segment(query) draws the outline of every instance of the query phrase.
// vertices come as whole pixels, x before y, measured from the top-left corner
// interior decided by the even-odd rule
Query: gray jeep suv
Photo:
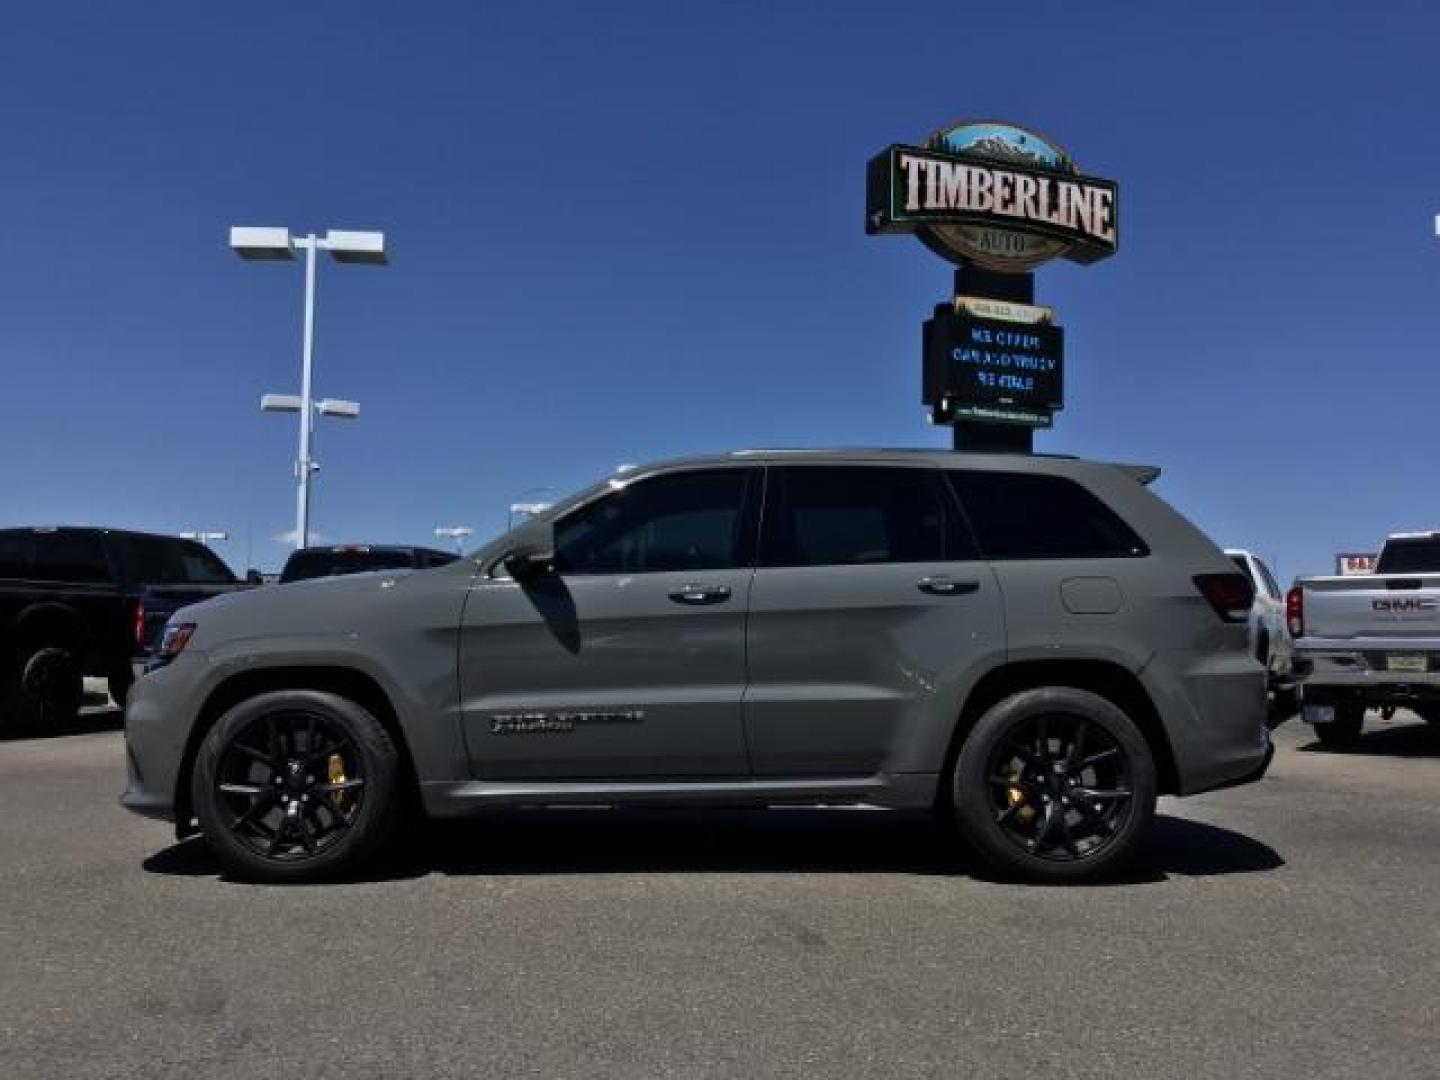
[[[1246,645],[1251,585],[1212,542],[1143,486],[1157,471],[1062,458],[913,451],[761,451],[675,461],[629,471],[568,499],[455,564],[425,571],[362,574],[230,595],[177,612],[126,710],[129,783],[124,805],[202,833],[229,872],[262,880],[306,880],[351,870],[378,850],[407,805],[439,818],[513,805],[650,803],[676,805],[856,804],[933,809],[1000,870],[1037,880],[1079,880],[1116,867],[1144,843],[1158,794],[1185,795],[1260,777],[1269,761],[1264,672]]]

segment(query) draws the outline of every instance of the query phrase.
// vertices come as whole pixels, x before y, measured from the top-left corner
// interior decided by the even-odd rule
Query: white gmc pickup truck
[[[1411,708],[1432,724],[1440,723],[1440,532],[1396,533],[1385,541],[1374,575],[1299,577],[1286,597],[1286,618],[1294,642],[1295,674],[1300,678],[1304,721],[1312,725],[1319,740],[1326,745],[1345,746],[1358,741],[1367,709]]]

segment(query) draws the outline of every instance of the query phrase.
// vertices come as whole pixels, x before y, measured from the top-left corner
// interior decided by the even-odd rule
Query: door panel
[[[933,736],[934,725],[954,722],[953,687],[957,673],[976,655],[1003,648],[1002,605],[994,574],[980,558],[950,495],[935,469],[912,466],[798,466],[769,469],[760,566],[751,590],[745,718],[753,771],[759,776],[869,775],[884,769],[907,747]]]
[[[868,775],[883,769],[891,754],[932,724],[954,720],[951,702],[936,700],[936,691],[967,657],[1001,648],[1003,628],[999,589],[987,563],[969,561],[869,566],[761,568],[752,587],[749,641],[750,679],[744,715],[756,775]],[[964,591],[938,594],[921,589],[920,581],[940,576],[964,585]]]
[[[740,777],[748,774],[741,709],[745,680],[745,619],[752,582],[761,472],[749,466],[671,472],[614,484],[614,490],[574,510],[554,525],[554,570],[520,584],[503,575],[479,578],[464,608],[459,662],[465,730],[473,771],[482,778]]]
[[[466,606],[461,646],[462,695],[468,748],[476,776],[573,778],[700,775],[741,776],[748,772],[740,713],[744,682],[744,626],[752,569],[613,576],[553,575],[524,586],[507,579],[482,581],[472,591]],[[726,599],[697,605],[670,598],[696,585],[730,590]]]

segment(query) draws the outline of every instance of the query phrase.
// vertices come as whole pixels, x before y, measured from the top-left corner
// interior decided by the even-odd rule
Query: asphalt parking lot
[[[1162,805],[1150,862],[1124,881],[1084,888],[1035,888],[990,881],[920,820],[864,810],[789,810],[764,813],[550,811],[416,833],[397,862],[370,881],[317,887],[259,887],[222,880],[199,842],[175,843],[167,826],[133,817],[115,805],[124,770],[117,712],[93,708],[68,732],[0,740],[0,1076],[408,1077],[459,1076],[1434,1077],[1440,1070],[1440,734],[1405,714],[1371,731],[1357,754],[1322,752],[1299,723],[1284,725],[1273,773],[1261,784]]]

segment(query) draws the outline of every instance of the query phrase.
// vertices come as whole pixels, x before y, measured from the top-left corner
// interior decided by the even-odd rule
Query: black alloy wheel
[[[1000,869],[1037,881],[1075,881],[1098,876],[1132,859],[1147,838],[1154,811],[1158,778],[1147,742],[1132,720],[1111,701],[1090,692],[1061,686],[1024,691],[997,703],[982,716],[962,746],[953,777],[953,796],[958,824],[981,856]]]
[[[4,693],[0,695],[0,711],[5,721],[23,726],[43,724],[61,725],[74,721],[83,702],[83,673],[74,653],[70,649],[57,645],[25,647],[12,661],[13,681],[8,682]]]
[[[1039,713],[1015,724],[991,754],[988,773],[992,814],[1008,840],[1024,852],[1047,860],[1081,860],[1098,853],[1118,835],[1130,811],[1134,795],[1131,769],[1123,747],[1102,726],[1083,716],[1064,713]]]
[[[310,691],[280,691],[247,700],[228,712],[208,735],[197,760],[192,787],[194,802],[207,841],[228,869],[245,878],[274,881],[315,880],[358,865],[382,843],[395,819],[393,801],[398,756],[387,732],[372,715],[357,704],[332,694]]]

